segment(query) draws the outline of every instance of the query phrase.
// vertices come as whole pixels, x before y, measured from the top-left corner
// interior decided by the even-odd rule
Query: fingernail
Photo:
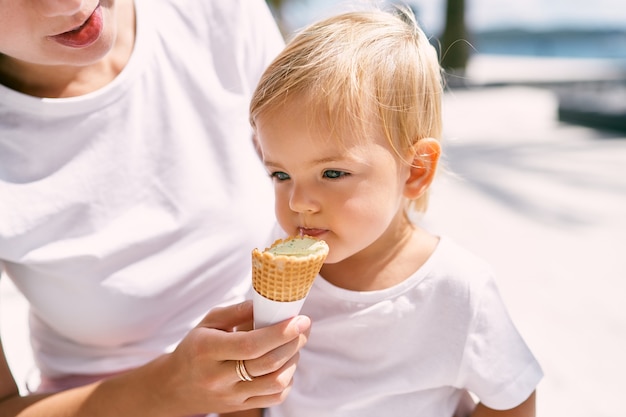
[[[310,327],[311,323],[310,319],[306,316],[298,316],[296,319],[295,324],[297,327],[300,333],[303,333],[307,331]]]

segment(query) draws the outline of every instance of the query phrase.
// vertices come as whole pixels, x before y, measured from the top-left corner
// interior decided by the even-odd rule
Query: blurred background
[[[521,2],[506,0],[411,0],[403,2],[377,1],[381,3],[408,5],[414,11],[425,31],[439,51],[442,64],[448,74],[447,85],[453,87],[489,86],[513,83],[548,87],[557,94],[559,119],[575,123],[626,131],[626,3],[622,0],[597,0],[592,2],[580,0],[529,0]],[[322,0],[268,0],[287,40],[294,31],[316,19],[341,10],[357,8],[368,1]]]
[[[416,0],[407,2],[439,51],[447,82],[444,98],[444,169],[434,185],[430,207],[422,222],[435,232],[449,235],[487,260],[495,267],[501,292],[521,333],[544,367],[545,377],[538,388],[538,416],[599,417],[626,417],[624,401],[626,366],[626,85],[626,2],[622,0]],[[287,40],[299,28],[324,15],[360,7],[360,2],[331,0],[286,0],[270,2]]]
[[[544,368],[545,376],[538,389],[538,416],[597,417],[626,417],[624,402],[626,366],[626,59],[626,4],[624,0],[416,0],[408,2],[439,52],[446,74],[447,86],[444,95],[444,168],[433,186],[430,208],[421,221],[434,232],[448,235],[490,262],[497,272],[499,287],[517,326]],[[26,345],[26,305],[8,279],[1,279],[0,329],[11,337],[2,337],[14,374],[28,378],[31,361]],[[299,28],[324,15],[361,7],[358,1],[317,0],[268,0],[287,40]]]

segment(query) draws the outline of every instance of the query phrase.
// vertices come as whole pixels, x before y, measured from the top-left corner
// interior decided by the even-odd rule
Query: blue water
[[[542,15],[547,19],[544,26],[532,25],[519,16],[516,25],[508,27],[528,28],[524,30],[503,30],[470,34],[467,39],[479,53],[550,57],[595,58],[626,60],[626,29],[626,12],[622,5],[625,0],[597,0],[597,4],[593,5],[585,3],[573,10],[569,1],[539,0],[543,9]],[[283,10],[286,27],[291,31],[303,26],[316,18],[331,12],[339,12],[344,4],[349,7],[352,2],[343,0],[302,0],[285,2]],[[429,37],[436,39],[442,30],[443,16],[443,0],[401,0],[415,6],[418,17]],[[509,14],[511,9],[504,6],[494,9],[491,3],[497,4],[499,0],[476,0],[472,3],[476,10],[472,16],[468,11],[468,19],[489,16],[490,23],[503,22],[504,17],[514,21]],[[586,7],[589,15],[584,26],[572,23],[572,15],[586,15],[583,11]],[[478,21],[468,21],[469,28],[495,28]],[[525,10],[524,3],[518,3],[514,10]],[[538,2],[529,2],[527,8],[537,7]],[[386,0],[390,2],[398,2],[398,0]],[[525,16],[537,16],[531,13]],[[623,21],[625,24],[615,24]],[[548,29],[534,29],[543,27]],[[562,29],[570,27],[574,29]]]
[[[530,56],[616,59],[626,60],[626,31],[571,31],[532,32],[526,31],[506,31],[482,33],[470,35],[469,40],[478,53],[487,54],[500,54]]]
[[[571,27],[604,29],[609,28],[626,28],[626,9],[624,0],[543,0],[521,1],[491,0],[467,0],[465,9],[467,24],[476,30],[481,30],[506,27],[547,28]],[[358,8],[359,0],[291,0],[283,2],[283,13],[288,27],[297,28],[309,23],[315,18],[347,9]],[[377,0],[376,3],[408,4],[416,13],[425,30],[439,33],[444,25],[446,0]]]

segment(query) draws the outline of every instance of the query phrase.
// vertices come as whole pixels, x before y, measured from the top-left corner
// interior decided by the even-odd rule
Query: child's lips
[[[311,228],[299,227],[299,234],[302,235],[307,235],[313,237],[319,237],[327,232],[327,230],[325,229]]]
[[[80,27],[66,32],[51,36],[49,38],[62,45],[74,48],[83,48],[89,46],[98,40],[102,32],[103,26],[102,11],[100,6],[98,6],[85,22]]]

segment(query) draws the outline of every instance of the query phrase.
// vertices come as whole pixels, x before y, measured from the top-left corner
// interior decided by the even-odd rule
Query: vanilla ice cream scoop
[[[328,254],[329,248],[325,241],[309,236],[298,236],[278,240],[262,252],[255,248],[252,252],[252,280],[254,291],[254,307],[255,327],[261,327],[281,321],[294,316],[298,314],[306,297]]]

